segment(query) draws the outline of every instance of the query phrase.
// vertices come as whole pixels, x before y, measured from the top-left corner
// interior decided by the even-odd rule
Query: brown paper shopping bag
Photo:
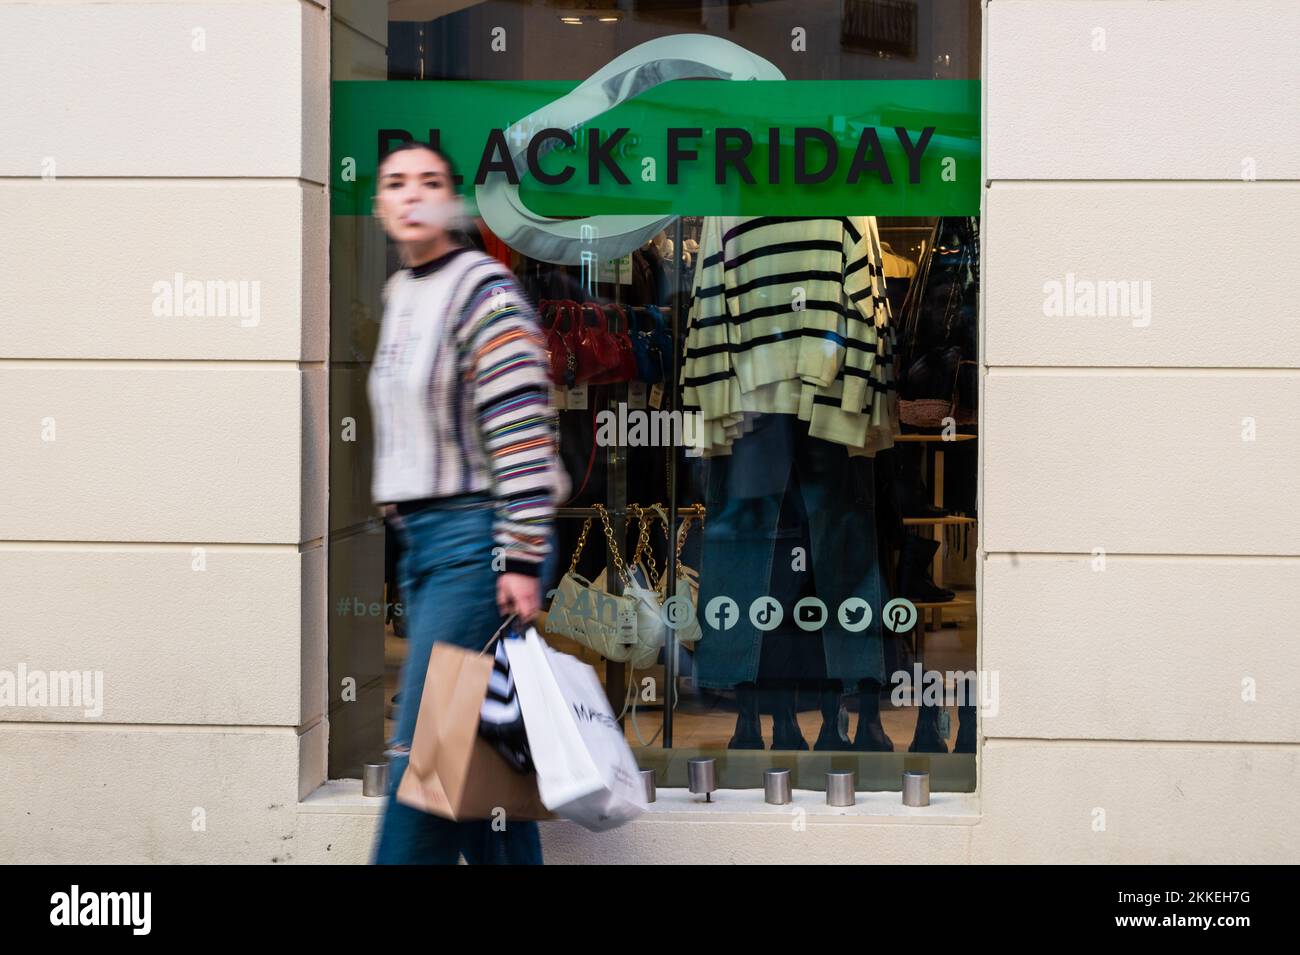
[[[480,713],[493,665],[493,656],[439,641],[432,648],[407,769],[396,792],[398,802],[453,820],[492,819],[503,809],[506,821],[548,819],[554,816],[545,810],[538,795],[535,775],[516,772],[478,732]]]

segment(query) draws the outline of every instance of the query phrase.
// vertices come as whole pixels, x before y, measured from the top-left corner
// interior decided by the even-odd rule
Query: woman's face
[[[446,235],[449,226],[460,210],[448,167],[442,158],[425,149],[407,149],[391,155],[381,165],[375,205],[375,211],[389,236],[397,242],[418,244],[436,241]]]

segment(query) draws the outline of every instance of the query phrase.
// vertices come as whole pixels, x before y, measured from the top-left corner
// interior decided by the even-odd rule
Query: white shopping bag
[[[570,655],[553,651],[530,626],[523,638],[504,641],[537,776],[538,792],[545,808],[594,832],[616,828],[647,809],[639,769],[593,668]]]

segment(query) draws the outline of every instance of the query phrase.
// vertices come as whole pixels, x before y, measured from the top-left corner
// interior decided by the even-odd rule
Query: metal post
[[[681,280],[683,232],[681,216],[674,220],[674,250],[672,328],[673,347],[670,365],[672,377],[665,384],[664,394],[667,411],[675,410],[679,376],[677,341],[682,318]],[[670,750],[673,745],[673,714],[677,690],[676,685],[677,641],[675,629],[666,626],[664,678],[663,747]],[[669,535],[667,559],[667,596],[672,598],[676,594],[677,566],[676,552],[677,512],[677,459],[678,449],[673,447],[668,460],[668,501]]]

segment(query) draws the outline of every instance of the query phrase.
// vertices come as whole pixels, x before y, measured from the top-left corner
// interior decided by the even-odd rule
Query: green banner
[[[665,215],[979,215],[980,173],[980,82],[971,80],[761,81],[674,80],[649,89],[603,112],[575,124],[574,82],[476,81],[340,81],[332,83],[332,196],[335,215],[369,214],[380,149],[401,139],[437,140],[457,165],[472,210],[476,182],[517,185],[520,198],[538,215],[564,217],[612,214]]]

